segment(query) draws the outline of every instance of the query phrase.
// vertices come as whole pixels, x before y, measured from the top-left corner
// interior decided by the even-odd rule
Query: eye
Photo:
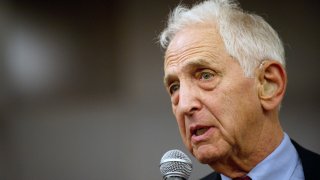
[[[172,94],[178,90],[179,90],[180,84],[177,82],[172,83],[169,87],[169,91],[171,95]]]
[[[201,72],[199,72],[198,78],[201,80],[209,80],[214,77],[214,73],[213,72],[203,71]]]

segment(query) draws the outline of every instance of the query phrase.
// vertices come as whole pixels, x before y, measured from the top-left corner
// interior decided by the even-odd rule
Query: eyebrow
[[[212,64],[217,64],[213,61],[211,61],[209,62],[208,60],[200,59],[194,59],[196,60],[191,60],[184,64],[182,68],[185,69],[192,69],[201,67],[205,67],[212,66]],[[168,74],[164,76],[163,82],[165,86],[168,86],[170,82],[170,79],[172,79],[176,76],[172,74]]]
[[[187,62],[185,66],[186,67],[188,68],[193,67],[207,67],[213,65],[211,64],[215,64],[214,61],[210,61],[210,63],[208,60],[200,59],[195,59],[197,60]]]

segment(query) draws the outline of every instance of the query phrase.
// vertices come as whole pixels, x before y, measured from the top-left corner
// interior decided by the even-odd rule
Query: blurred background
[[[0,5],[0,152],[0,180],[66,180],[75,179],[79,180],[130,179],[160,179],[159,162],[163,154],[170,149],[180,149],[190,155],[182,144],[174,117],[171,112],[170,100],[162,84],[163,70],[163,52],[157,42],[157,36],[164,26],[169,13],[181,0],[170,0],[152,1],[148,0],[70,1],[57,1],[51,0],[43,1],[1,0]],[[289,82],[281,113],[281,120],[286,132],[299,143],[313,151],[320,153],[319,129],[320,125],[319,117],[320,83],[319,67],[320,29],[317,1],[239,0],[244,9],[261,15],[278,31],[285,45]],[[191,179],[198,179],[212,171],[205,165],[201,165],[192,157],[194,168]],[[184,4],[191,4],[197,1],[183,0]]]

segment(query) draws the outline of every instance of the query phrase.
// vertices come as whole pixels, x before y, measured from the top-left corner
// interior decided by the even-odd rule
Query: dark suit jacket
[[[292,142],[296,149],[301,160],[301,161],[303,168],[305,179],[306,180],[320,180],[320,155],[317,154],[306,149],[302,147],[294,141],[292,139]],[[219,173],[214,172],[201,179],[202,180],[221,180],[221,177]]]

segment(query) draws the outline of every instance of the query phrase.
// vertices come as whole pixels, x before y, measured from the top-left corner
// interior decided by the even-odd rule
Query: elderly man
[[[239,8],[236,2],[229,0],[209,0],[196,5],[189,9],[179,5],[172,13],[168,21],[167,28],[160,34],[160,42],[165,51],[164,69],[165,73],[164,82],[171,99],[173,112],[175,116],[183,142],[190,152],[202,163],[208,164],[215,172],[209,175],[203,179],[235,179],[239,178],[259,180],[320,179],[320,156],[303,148],[290,139],[287,134],[283,131],[279,121],[279,109],[286,90],[287,78],[285,67],[284,48],[277,34],[268,23],[258,16],[244,12]]]

